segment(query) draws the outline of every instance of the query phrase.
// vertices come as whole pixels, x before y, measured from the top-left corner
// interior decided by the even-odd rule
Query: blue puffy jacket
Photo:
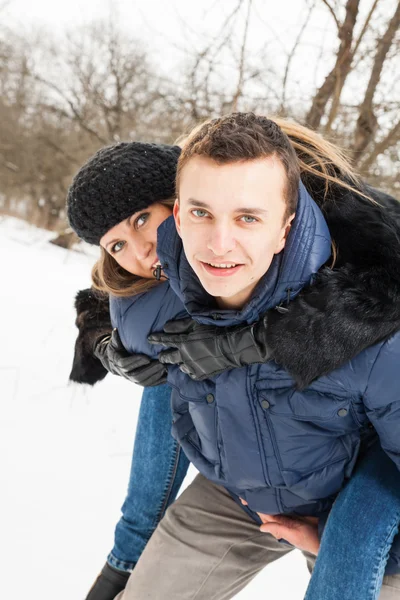
[[[302,391],[297,390],[291,377],[273,361],[230,371],[202,382],[195,382],[175,367],[169,369],[169,382],[172,388],[173,433],[191,461],[205,476],[245,499],[252,510],[271,514],[280,513],[320,515],[330,508],[335,496],[352,472],[364,440],[370,439],[375,427],[383,448],[400,468],[400,388],[397,375],[400,363],[400,333],[386,341],[366,349],[344,366],[318,379]],[[111,307],[113,323],[119,330],[123,342],[128,350],[153,355],[158,349],[147,344],[146,336],[151,331],[160,331],[167,320],[184,317],[187,313],[200,322],[223,326],[255,321],[266,311],[293,297],[308,283],[330,256],[330,236],[322,214],[302,185],[297,213],[283,253],[276,256],[268,272],[260,282],[248,304],[241,311],[219,310],[204,291],[186,259],[172,219],[160,226],[158,254],[170,281],[137,298],[113,300]]]

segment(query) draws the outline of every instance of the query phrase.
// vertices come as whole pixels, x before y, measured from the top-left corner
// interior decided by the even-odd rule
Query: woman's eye
[[[111,252],[113,253],[117,253],[122,250],[122,249],[125,244],[125,242],[124,241],[120,241],[116,243],[111,247]]]
[[[207,212],[207,211],[200,209],[194,209],[192,212],[193,215],[200,218],[204,217],[209,214]]]
[[[252,223],[257,221],[257,219],[256,218],[249,215],[245,215],[240,218],[246,223]]]
[[[136,229],[137,229],[143,226],[144,224],[148,219],[150,215],[150,214],[148,211],[147,213],[143,213],[137,217],[134,224]]]

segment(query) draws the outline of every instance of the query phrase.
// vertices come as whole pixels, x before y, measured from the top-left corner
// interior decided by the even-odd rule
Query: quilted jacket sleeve
[[[182,303],[171,289],[168,282],[164,282],[144,293],[131,297],[118,298],[110,297],[110,310],[112,325],[118,329],[121,340],[126,350],[131,353],[142,353],[155,359],[162,346],[152,345],[148,343],[147,337],[150,333],[162,331],[165,323],[170,320],[188,317]]]
[[[368,417],[378,433],[382,447],[400,469],[400,331],[383,344],[372,367],[364,397],[364,402]]]

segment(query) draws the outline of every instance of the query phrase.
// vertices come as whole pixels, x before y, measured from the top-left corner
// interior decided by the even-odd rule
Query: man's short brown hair
[[[179,181],[183,168],[193,156],[203,156],[209,158],[219,164],[223,164],[274,157],[281,161],[287,176],[287,180],[284,189],[285,197],[287,204],[284,220],[294,213],[297,205],[300,176],[299,162],[295,151],[288,137],[274,121],[262,116],[258,116],[253,113],[235,113],[204,123],[201,127],[197,127],[188,137],[184,145],[178,162],[176,188],[179,196]]]

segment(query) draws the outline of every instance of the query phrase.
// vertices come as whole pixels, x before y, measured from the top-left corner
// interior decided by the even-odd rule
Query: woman
[[[128,578],[159,521],[175,498],[187,471],[189,462],[171,435],[170,389],[166,384],[166,368],[157,361],[150,361],[146,355],[137,356],[137,380],[146,387],[143,393],[136,433],[134,451],[127,496],[122,509],[122,517],[116,526],[114,545],[100,574],[89,593],[86,600],[111,600],[124,588]],[[144,218],[133,229],[145,247],[156,245],[158,215],[169,216],[172,212],[176,167],[181,148],[167,145],[128,143],[102,149],[84,165],[75,178],[68,195],[69,211],[73,225],[89,243],[96,243],[99,230],[105,220],[105,229],[118,221],[115,211],[124,211],[122,216],[130,216],[133,211],[145,208],[156,215],[156,223],[152,224],[150,234],[144,239],[139,237]],[[70,377],[73,381],[92,384],[102,379],[107,372],[93,353],[94,342],[100,343],[111,331],[108,295],[97,294],[92,290],[82,290],[77,295],[75,303],[79,333],[75,348],[74,362]],[[105,289],[110,293],[129,296],[152,287],[156,281],[150,270],[145,278],[133,278],[130,272],[121,269],[111,254],[102,250],[100,262],[93,271],[97,282],[97,270],[105,271],[107,283]],[[90,222],[85,231],[81,230],[89,218]]]
[[[154,257],[149,254],[148,254],[143,258],[147,260],[150,256],[151,261],[153,259],[153,258]],[[337,355],[334,360],[339,360],[343,358],[343,351],[339,359],[338,359]],[[368,332],[369,337],[367,341],[368,343],[371,338],[371,333],[372,332],[368,331]],[[115,245],[114,252],[116,249],[118,253],[120,247],[116,246]],[[314,178],[315,176],[318,182],[319,175],[314,173]],[[150,266],[151,269],[155,264],[156,263],[152,263]],[[307,146],[308,145],[304,144],[305,148],[307,153]],[[344,350],[349,352],[349,347],[348,347]],[[343,187],[341,188],[344,190],[348,189],[349,188]],[[292,305],[295,306],[295,305],[297,301],[294,301]],[[365,344],[365,339],[360,343]],[[298,137],[298,129],[296,132],[296,136]],[[325,369],[326,367],[326,356],[325,358]],[[282,318],[283,321],[285,318],[285,314]],[[329,360],[329,355],[328,357],[328,362]],[[304,378],[304,373],[303,375],[303,380]],[[359,343],[359,340],[356,342]],[[377,340],[372,340],[375,341]]]

